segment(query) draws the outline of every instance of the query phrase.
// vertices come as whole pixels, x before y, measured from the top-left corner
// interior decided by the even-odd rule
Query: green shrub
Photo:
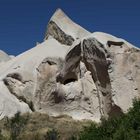
[[[119,117],[113,118],[111,118],[107,120],[103,120],[101,124],[96,124],[92,123],[89,127],[84,128],[84,129],[80,134],[78,139],[81,140],[140,140],[140,100],[136,99],[133,102],[133,108],[130,108],[130,109],[127,114],[123,115]]]
[[[9,128],[10,134],[10,140],[17,140],[18,137],[24,128],[25,124],[26,125],[28,120],[28,116],[26,117],[21,116],[19,111],[18,113],[16,113],[14,117],[10,119],[8,118],[6,119],[5,126],[8,130]]]

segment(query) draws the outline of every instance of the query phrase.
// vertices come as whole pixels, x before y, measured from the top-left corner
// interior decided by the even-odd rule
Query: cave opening
[[[63,84],[65,85],[69,83],[77,81],[77,79],[75,78],[68,78],[70,79],[66,79]]]

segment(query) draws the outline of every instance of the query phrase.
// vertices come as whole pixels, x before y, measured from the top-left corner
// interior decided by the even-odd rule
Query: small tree
[[[9,129],[10,133],[10,136],[11,140],[17,140],[17,138],[20,134],[21,132],[24,128],[27,123],[28,119],[28,116],[26,117],[20,115],[20,112],[17,112],[14,117],[10,119],[8,117],[6,120],[5,126]]]
[[[45,140],[58,140],[59,136],[58,133],[55,129],[51,129],[53,130],[48,131],[45,136],[44,135]]]

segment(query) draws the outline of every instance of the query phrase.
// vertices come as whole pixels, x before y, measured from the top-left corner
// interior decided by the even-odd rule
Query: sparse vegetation
[[[10,119],[6,118],[5,119],[4,125],[5,127],[9,132],[10,136],[10,140],[17,140],[18,138],[18,137],[24,129],[26,124],[27,124],[28,120],[28,116],[24,117],[20,115],[20,112],[16,113],[14,117]]]
[[[8,118],[4,118],[4,119],[0,121],[0,140],[54,140],[140,140],[140,100],[135,99],[133,103],[133,108],[129,109],[128,113],[118,117],[114,117],[107,120],[102,120],[102,122],[98,124],[92,122],[86,121],[81,122],[79,121],[75,121],[71,118],[65,115],[57,117],[49,117],[48,115],[44,114],[36,113],[20,115],[20,113],[17,113],[14,117],[10,119]]]
[[[46,114],[34,113],[30,114],[26,114],[22,115],[19,113],[17,113],[14,117],[10,119],[6,117],[2,120],[0,122],[0,140],[70,140],[70,139],[73,135],[75,136],[80,133],[80,132],[84,125],[85,126],[89,125],[92,122],[88,121],[84,121],[82,122],[78,121],[74,121],[72,118],[65,115],[64,115],[57,117],[50,117]]]
[[[0,140],[6,140],[4,136],[2,135],[2,131],[0,129]]]
[[[59,139],[59,135],[57,131],[55,129],[51,129],[53,130],[48,131],[45,136],[44,135],[45,140],[58,140]]]

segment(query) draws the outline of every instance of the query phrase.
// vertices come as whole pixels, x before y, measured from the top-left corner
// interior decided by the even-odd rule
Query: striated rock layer
[[[140,56],[140,50],[124,40],[105,33],[99,32],[90,33],[72,21],[59,9],[58,9],[49,22],[46,33],[44,42],[25,52],[11,59],[11,57],[2,52],[0,58],[1,65],[0,74],[0,119],[6,116],[10,117],[19,111],[22,113],[35,111],[45,113],[52,116],[57,116],[66,114],[78,120],[87,119],[93,120],[99,122],[102,117],[106,118],[124,113],[132,106],[132,100],[137,97],[139,97],[140,89],[140,64],[139,60]]]

